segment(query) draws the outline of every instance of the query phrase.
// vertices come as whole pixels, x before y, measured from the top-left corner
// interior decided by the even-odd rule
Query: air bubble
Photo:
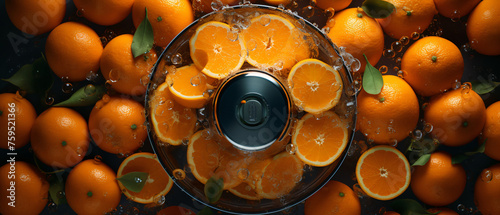
[[[47,97],[46,97],[45,101],[44,101],[46,105],[50,105],[49,106],[53,104],[55,99],[53,98],[55,97],[49,96]]]
[[[403,45],[400,41],[396,41],[391,44],[391,50],[392,48],[395,52],[399,52],[402,51],[403,47]]]
[[[413,32],[410,36],[411,39],[414,40],[418,40],[420,37],[420,33],[416,32]]]
[[[424,136],[423,135],[422,131],[417,129],[418,130],[415,130],[411,132],[410,132],[412,139],[416,140],[417,141],[422,140],[420,139]]]
[[[182,57],[183,56],[179,53],[174,54],[171,58],[172,65],[173,64],[177,66],[181,65],[183,60]]]
[[[383,65],[379,67],[379,72],[380,70],[381,74],[386,74],[388,71],[388,67],[385,65]]]
[[[272,38],[275,36],[276,30],[272,28],[271,28],[267,30],[266,35],[267,37]]]
[[[179,169],[175,169],[174,171],[173,169],[173,174],[175,179],[180,180],[184,180],[186,176],[185,172],[183,171],[185,170]]]
[[[383,56],[386,57],[391,58],[395,57],[395,53],[394,50],[390,49],[385,49],[383,52]]]
[[[227,33],[227,39],[231,41],[232,42],[234,42],[238,40],[239,39],[239,35],[237,30],[233,28],[234,29],[229,29]]]
[[[401,57],[397,57],[395,61],[398,66],[401,66],[402,58]]]
[[[251,40],[247,41],[247,50],[250,51],[254,51],[256,49],[257,45],[256,41],[253,39],[249,39]]]
[[[65,93],[71,93],[73,90],[73,85],[71,83],[67,82],[68,83],[63,83],[62,88],[62,92]]]
[[[470,82],[466,82],[461,85],[462,91],[461,90],[462,95],[464,95],[469,94],[469,93],[472,88],[472,84]]]
[[[408,45],[410,41],[410,38],[407,36],[402,36],[399,41],[400,41],[402,45]]]
[[[325,10],[325,14],[328,20],[329,19],[333,18],[333,17],[335,14],[335,9],[330,7]]]
[[[199,73],[197,74],[190,79],[190,84],[195,87],[198,86],[204,82],[203,78],[204,79],[206,80],[206,76],[200,73]]]

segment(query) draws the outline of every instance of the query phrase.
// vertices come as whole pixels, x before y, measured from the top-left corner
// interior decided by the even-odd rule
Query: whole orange
[[[94,23],[101,25],[113,25],[118,23],[127,17],[131,12],[134,0],[73,0],[74,3],[77,9],[81,11],[84,17]]]
[[[324,10],[326,10],[330,8],[332,8],[336,11],[340,11],[346,8],[351,4],[352,0],[315,0],[316,6]]]
[[[66,10],[66,0],[46,0],[42,1],[36,0],[25,0],[21,1],[17,0],[6,0],[5,3],[7,14],[15,27],[25,33],[33,35],[39,35],[50,31],[60,24],[64,17]]]
[[[496,0],[484,0],[477,5],[477,6],[471,13],[468,18],[466,31],[471,47],[479,53],[486,55],[500,55],[500,40],[497,38],[500,38],[500,28],[492,26],[500,26],[500,19],[497,18],[500,16],[500,2]]]
[[[386,18],[381,19],[377,19],[381,25],[385,33],[391,37],[399,40],[402,36],[410,36],[414,32],[422,33],[425,29],[426,30],[432,21],[434,16],[437,12],[433,0],[385,0],[390,3],[391,3],[396,7],[395,11],[391,15]]]
[[[145,93],[146,87],[141,80],[145,78],[149,80],[148,76],[150,73],[153,66],[157,60],[156,52],[152,49],[147,53],[135,58],[133,56],[131,46],[133,39],[133,35],[129,34],[124,34],[114,38],[108,43],[104,49],[100,62],[101,74],[102,72],[104,78],[108,80],[112,88],[121,93],[131,95],[141,95]]]
[[[48,202],[49,192],[49,184],[46,180],[44,175],[33,165],[23,161],[16,161],[13,163],[8,163],[0,167],[0,188],[0,194],[3,198],[0,198],[0,214],[9,215],[35,215],[40,214]],[[13,200],[15,203],[10,204]],[[13,186],[12,183],[16,183]]]
[[[89,159],[81,162],[71,170],[66,180],[65,187],[65,193],[68,204],[77,214],[84,215],[105,214],[112,211],[118,206],[121,198],[121,191],[118,185],[115,172],[111,168],[101,161],[93,159]]]
[[[434,0],[434,1],[436,8],[441,15],[450,18],[455,19],[468,15],[476,6],[481,0]]]
[[[421,39],[412,44],[404,54],[402,59],[401,66],[402,70],[406,72],[404,75],[404,79],[410,84],[417,94],[424,96],[432,96],[451,88],[454,83],[461,80],[464,70],[464,63],[462,55],[457,46],[450,41],[440,37],[430,36]]]
[[[358,113],[357,120],[357,128],[370,139],[379,144],[394,144],[406,138],[409,134],[409,132],[414,130],[417,125],[419,117],[419,104],[416,96],[411,87],[402,79],[396,76],[390,75],[383,75],[384,86],[378,95],[372,95],[363,90],[359,94],[357,102]]]
[[[75,22],[66,22],[56,27],[49,35],[46,41],[45,50],[46,58],[49,65],[56,75],[63,79],[71,82],[76,81],[84,81],[91,71],[95,73],[99,70],[99,61],[101,57],[103,49],[101,41],[98,35],[89,27],[83,24]]]
[[[460,88],[441,94],[432,97],[428,103],[424,110],[424,120],[432,125],[431,135],[439,140],[440,143],[449,146],[459,146],[467,144],[478,136],[483,129],[486,119],[486,109],[483,101],[477,93],[469,89]]]
[[[485,149],[484,153],[488,156],[496,160],[500,160],[500,101],[497,101],[489,106],[486,110],[486,120],[485,125],[483,129],[481,138],[480,143],[486,142]]]
[[[465,188],[466,182],[466,174],[464,169],[461,164],[451,164],[451,156],[449,153],[442,151],[438,151],[431,154],[430,159],[424,166],[414,166],[414,171],[413,171],[410,185],[413,192],[417,197],[420,200],[426,204],[433,206],[444,206],[450,204],[459,198]]]
[[[31,143],[33,151],[37,158],[44,163],[55,168],[66,168],[71,167],[80,162],[87,152],[89,145],[89,138],[86,120],[77,112],[71,109],[62,107],[51,107],[39,115],[36,119],[31,131]]]
[[[11,146],[16,149],[23,147],[29,142],[29,134],[37,116],[35,109],[31,103],[18,94],[6,93],[2,93],[0,96],[0,124],[3,126],[0,126],[0,148],[7,149],[11,148]]]
[[[98,101],[90,113],[89,122],[89,128],[92,138],[98,147],[107,152],[117,154],[129,155],[142,146],[147,136],[147,130],[144,124],[146,120],[143,105],[136,101],[129,98],[113,97],[110,98],[105,96],[102,100]]]
[[[480,212],[484,215],[491,215],[500,214],[500,164],[496,164],[483,170],[476,181],[474,191],[474,200],[475,204]]]
[[[366,55],[371,65],[376,65],[380,58],[381,58],[384,47],[384,35],[382,29],[377,21],[356,8],[350,8],[334,14],[334,17],[327,22],[326,27],[330,28],[328,36],[332,41],[335,44],[340,47],[345,47],[345,51],[351,54],[361,62],[360,72],[364,71],[366,62],[362,54]]]
[[[145,17],[145,10],[147,7],[148,13],[148,19],[153,29],[154,37],[154,43],[159,46],[164,47],[168,45],[172,39],[186,27],[194,21],[194,15],[192,7],[189,0],[135,0],[132,11],[133,22],[136,28],[138,27]]]
[[[359,199],[357,195],[353,191],[350,187],[341,182],[337,181],[331,180],[317,192],[306,200],[304,208],[305,215],[314,215],[318,214],[329,215],[337,214],[348,215],[357,215],[361,214],[361,207]]]

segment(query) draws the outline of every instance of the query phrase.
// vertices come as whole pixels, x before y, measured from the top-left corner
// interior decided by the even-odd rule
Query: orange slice
[[[197,132],[190,138],[187,153],[187,160],[191,171],[197,180],[204,184],[212,177],[223,179],[224,189],[229,189],[235,187],[243,181],[238,176],[238,170],[246,168],[237,156],[224,150],[221,145],[216,142],[208,133],[205,129]]]
[[[202,108],[208,101],[209,95],[207,92],[207,77],[197,69],[197,67],[193,65],[189,65],[177,69],[172,73],[168,73],[166,80],[170,85],[169,89],[172,94],[175,101],[184,106],[190,108]]]
[[[168,193],[172,187],[173,181],[164,170],[157,158],[155,154],[144,152],[136,153],[128,157],[121,163],[117,172],[117,178],[131,172],[145,172],[149,174],[147,178],[144,186],[140,192],[134,192],[125,188],[119,180],[118,183],[121,190],[127,197],[136,202],[146,204],[155,202]]]
[[[230,192],[236,196],[237,196],[244,199],[251,200],[259,200],[261,199],[253,187],[246,183],[240,183],[239,185],[233,188],[229,189]]]
[[[369,149],[362,154],[357,163],[356,172],[357,181],[364,192],[370,197],[381,200],[388,200],[393,199],[402,194],[408,187],[410,183],[411,172],[410,171],[410,166],[405,156],[397,149],[391,146],[381,145]]]
[[[246,183],[254,189],[256,189],[257,183],[262,177],[264,169],[271,163],[272,159],[268,158],[266,159],[260,160],[256,160],[248,165],[248,176],[245,180]]]
[[[222,79],[231,73],[237,71],[244,64],[246,53],[246,49],[243,40],[238,39],[238,36],[236,32],[232,32],[228,24],[215,21],[210,21],[198,27],[195,33],[189,41],[191,58],[196,66],[206,75],[213,78]]]
[[[259,196],[269,199],[274,199],[279,198],[289,193],[296,185],[302,179],[303,171],[303,163],[297,156],[289,154],[288,152],[283,152],[273,157],[272,161],[265,167],[263,171],[262,176],[257,183],[256,190]]]
[[[342,80],[339,73],[329,65],[316,59],[307,59],[302,61],[301,61],[294,66],[290,72],[287,80],[290,88],[292,98],[297,106],[307,112],[315,114],[318,114],[334,107],[338,102],[341,96],[343,85]]]
[[[261,68],[267,68],[271,67],[277,70],[285,69],[289,69],[296,63],[301,60],[308,58],[310,54],[309,45],[303,38],[301,32],[289,21],[281,16],[269,14],[264,14],[251,19],[249,27],[241,33],[242,38],[245,42],[248,51],[247,62],[256,67]]]
[[[327,111],[318,118],[311,114],[307,114],[299,120],[292,137],[292,142],[296,147],[296,155],[305,163],[314,166],[318,166],[320,167],[329,165],[335,161],[340,156],[347,145],[348,139],[347,124],[340,119],[338,115],[331,111]]]
[[[173,145],[180,145],[183,140],[187,140],[194,132],[197,119],[195,110],[184,107],[176,102],[168,88],[169,84],[165,82],[158,87],[154,92],[150,101],[150,110],[153,128],[159,140]]]

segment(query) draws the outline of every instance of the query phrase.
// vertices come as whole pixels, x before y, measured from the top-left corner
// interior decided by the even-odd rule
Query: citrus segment
[[[308,114],[301,118],[296,127],[292,139],[292,144],[297,147],[296,152],[297,156],[305,163],[314,166],[327,166],[334,162],[341,154],[346,147],[348,142],[347,124],[340,119],[338,115],[333,112],[328,111],[318,118],[312,114]]]
[[[160,198],[168,193],[172,187],[173,181],[163,169],[155,154],[144,152],[136,153],[128,157],[121,163],[117,172],[117,179],[131,172],[144,172],[148,173],[148,176],[144,185],[144,186],[140,192],[134,192],[126,189],[120,181],[117,181],[122,191],[127,197],[136,202],[145,204],[150,203],[157,202]]]
[[[169,73],[167,76],[167,82],[170,84],[169,89],[172,94],[175,101],[182,105],[186,107],[193,108],[200,108],[204,106],[208,101],[207,84],[207,77],[197,69],[197,67],[193,65],[189,65],[176,69],[174,73]]]
[[[190,46],[190,54],[194,64],[206,75],[213,78],[222,79],[231,73],[239,69],[243,64],[245,59],[246,51],[243,41],[236,36],[234,36],[235,32],[232,32],[228,24],[215,21],[210,21],[198,27],[189,42]]]
[[[297,156],[289,154],[288,152],[283,152],[273,157],[273,159],[264,169],[261,178],[257,181],[256,191],[258,195],[264,198],[270,199],[274,199],[279,198],[289,193],[295,187],[298,182],[302,180],[303,170],[303,163]]]
[[[271,67],[277,70],[285,69],[289,69],[297,62],[309,57],[310,53],[308,43],[303,39],[300,31],[289,21],[281,16],[269,14],[264,14],[251,19],[250,26],[241,33],[242,38],[245,42],[248,50],[247,62],[259,68],[267,68]]]
[[[240,183],[239,185],[233,188],[229,189],[230,192],[236,196],[237,196],[244,199],[251,200],[259,200],[261,199],[253,187],[246,183]]]
[[[385,145],[379,145],[381,146],[376,146],[364,152],[359,159],[356,166],[356,177],[359,184],[363,191],[370,197],[381,200],[388,200],[393,199],[402,194],[408,187],[410,183],[410,166],[405,156],[397,149],[393,147]]]
[[[183,140],[187,140],[194,132],[196,124],[196,114],[194,109],[187,108],[175,102],[173,96],[168,88],[169,84],[164,81],[154,92],[150,101],[150,108],[152,125],[155,132],[160,141],[174,145],[181,145]]]
[[[321,61],[314,59],[306,59],[296,64],[291,70],[288,77],[288,82],[293,100],[298,107],[309,113],[317,114],[330,109],[336,105],[340,99],[343,87],[342,80],[339,73],[329,65]]]

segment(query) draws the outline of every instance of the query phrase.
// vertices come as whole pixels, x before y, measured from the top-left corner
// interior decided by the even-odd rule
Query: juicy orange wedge
[[[134,192],[126,189],[120,181],[117,181],[123,193],[132,200],[139,203],[146,204],[156,202],[163,196],[164,196],[169,192],[173,185],[173,181],[164,170],[157,158],[156,155],[148,152],[142,152],[136,153],[128,157],[121,163],[117,172],[117,179],[124,175],[131,172],[142,172],[149,173],[144,186],[140,192]]]
[[[299,120],[292,137],[292,144],[296,146],[296,155],[305,163],[314,166],[318,166],[320,167],[330,165],[340,156],[347,145],[348,139],[347,124],[339,118],[339,116],[333,112],[329,111],[322,114],[322,116],[318,118],[312,114],[307,114]]]
[[[242,39],[245,41],[248,52],[247,62],[254,66],[262,69],[269,68],[273,68],[276,70],[289,69],[296,63],[301,60],[308,58],[310,54],[309,46],[307,42],[303,39],[301,31],[296,28],[291,22],[281,16],[269,14],[264,14],[251,19],[251,23],[249,27],[244,30],[241,34]]]
[[[246,53],[246,49],[243,41],[239,39],[237,32],[233,32],[227,24],[215,21],[210,21],[198,27],[195,33],[189,41],[191,58],[198,69],[199,69],[207,76],[218,79],[222,79],[226,77],[231,73],[236,71],[241,68],[245,60]]]
[[[294,101],[295,105],[307,112],[314,114],[318,114],[333,108],[339,101],[341,97],[343,85],[341,77],[337,70],[334,69],[329,65],[317,59],[306,59],[296,64],[291,70],[287,79],[291,94]]]
[[[154,91],[149,104],[151,117],[153,128],[159,140],[172,145],[181,145],[183,140],[188,140],[193,133],[195,128],[197,119],[195,110],[183,106],[176,102],[175,101],[169,89],[169,84],[165,82]]]
[[[169,84],[169,89],[171,92],[175,101],[184,106],[190,108],[201,108],[207,103],[209,98],[207,82],[207,77],[197,69],[197,67],[193,65],[189,65],[176,69],[175,72],[168,74],[166,80]]]
[[[283,152],[273,157],[273,159],[264,169],[261,178],[257,181],[256,191],[258,195],[264,198],[270,199],[274,199],[279,198],[291,192],[297,183],[301,181],[303,174],[303,163],[297,156],[289,154],[288,152]]]
[[[397,149],[391,146],[381,145],[369,149],[362,154],[357,163],[356,168],[356,174],[357,180],[362,190],[370,197],[381,200],[390,200],[395,198],[402,194],[408,187],[410,183],[411,172],[409,163],[404,155]]]

